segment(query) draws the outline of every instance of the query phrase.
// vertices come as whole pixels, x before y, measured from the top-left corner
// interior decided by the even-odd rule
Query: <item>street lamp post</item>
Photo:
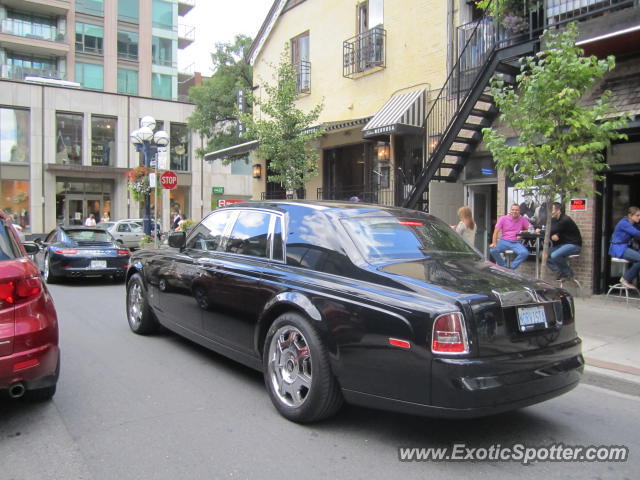
[[[138,152],[142,152],[144,157],[144,166],[149,168],[151,164],[151,159],[157,152],[158,146],[166,146],[169,142],[169,138],[166,132],[161,130],[154,133],[153,131],[156,125],[155,119],[150,116],[144,116],[140,122],[140,128],[131,132],[130,137],[133,144]],[[150,195],[147,191],[144,196],[145,212],[143,222],[143,227],[145,235],[151,235]],[[158,207],[156,206],[156,212]]]

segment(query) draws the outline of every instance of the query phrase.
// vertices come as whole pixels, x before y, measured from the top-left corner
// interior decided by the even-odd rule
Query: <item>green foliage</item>
[[[546,48],[535,56],[523,58],[516,89],[494,80],[491,90],[503,124],[514,130],[519,141],[517,145],[507,145],[505,136],[490,128],[483,129],[484,139],[498,167],[504,170],[509,177],[518,181],[517,188],[535,187],[542,196],[550,199],[565,198],[574,193],[593,194],[593,178],[602,178],[597,174],[605,168],[603,153],[612,140],[627,138],[618,131],[627,124],[629,117],[625,114],[613,115],[608,103],[610,92],[604,94],[591,105],[585,105],[581,100],[598,79],[615,67],[614,57],[599,61],[595,56],[584,57],[581,49],[576,46],[577,26],[571,23],[566,30],[558,33],[546,32],[541,39]],[[552,218],[548,215],[548,227]]]
[[[288,191],[296,190],[303,187],[306,181],[318,174],[318,154],[312,142],[324,133],[323,129],[316,126],[323,104],[318,104],[307,113],[298,109],[295,104],[297,96],[295,67],[291,64],[288,47],[286,44],[274,76],[274,84],[263,84],[267,99],[253,98],[253,104],[261,109],[258,116],[244,115],[242,119],[246,126],[249,136],[258,140],[259,144],[256,155],[267,162],[267,181],[279,183]]]
[[[252,67],[244,60],[252,42],[252,38],[242,35],[237,35],[233,44],[227,43],[218,43],[212,57],[214,72],[211,78],[205,79],[202,84],[191,88],[189,92],[189,98],[195,105],[195,109],[188,121],[189,127],[207,139],[206,147],[197,149],[196,154],[201,157],[208,152],[242,143],[248,140],[238,136],[236,127],[238,116],[236,105],[237,99],[237,92],[239,88],[250,91],[252,86]]]
[[[154,242],[153,237],[145,234],[139,241],[138,244],[140,249],[148,248],[152,247]]]
[[[188,219],[182,222],[180,226],[180,230],[184,232],[187,232],[196,225],[196,222],[192,220]]]

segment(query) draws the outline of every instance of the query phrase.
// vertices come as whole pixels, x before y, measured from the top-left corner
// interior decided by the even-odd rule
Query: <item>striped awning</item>
[[[258,140],[253,140],[245,143],[229,147],[215,151],[204,154],[204,160],[208,161],[212,161],[218,159],[226,158],[230,157],[239,156],[249,152],[257,148],[258,144]]]
[[[424,134],[423,124],[425,115],[425,105],[426,91],[423,89],[403,94],[395,95],[389,100],[384,105],[363,128],[363,138],[372,138],[394,134]]]

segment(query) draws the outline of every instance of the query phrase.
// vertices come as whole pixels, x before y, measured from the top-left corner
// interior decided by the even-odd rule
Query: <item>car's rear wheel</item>
[[[127,315],[128,322],[131,329],[134,333],[141,334],[147,334],[155,332],[158,328],[158,324],[148,304],[146,290],[140,273],[132,275],[127,284],[127,293],[126,297]]]
[[[327,350],[315,328],[303,317],[297,313],[289,312],[278,317],[267,332],[264,346],[263,361],[264,374],[266,386],[274,406],[287,419],[302,423],[317,421],[331,416],[337,412],[342,404],[342,396],[338,383],[331,370]]]
[[[43,269],[43,279],[44,279],[46,283],[51,284],[56,283],[58,279],[59,278],[52,274],[51,269],[51,265],[50,258],[47,254],[44,259],[43,264],[44,264]]]

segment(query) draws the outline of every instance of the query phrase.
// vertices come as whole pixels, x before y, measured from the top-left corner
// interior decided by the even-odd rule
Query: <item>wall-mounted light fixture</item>
[[[260,164],[254,164],[252,168],[252,174],[254,179],[260,179],[262,175],[262,165]]]
[[[390,159],[390,145],[387,143],[379,142],[376,148],[377,150],[376,156],[377,154],[377,160],[382,162],[389,161]]]

